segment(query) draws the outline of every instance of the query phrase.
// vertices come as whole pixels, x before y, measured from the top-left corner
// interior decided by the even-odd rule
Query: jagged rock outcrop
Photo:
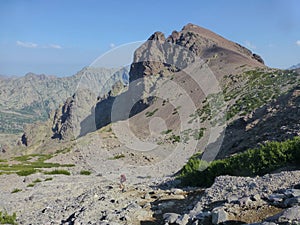
[[[80,81],[76,92],[73,96],[68,98],[64,104],[56,110],[53,119],[52,132],[53,130],[53,138],[57,138],[66,140],[70,140],[86,134],[97,129],[97,120],[95,112],[97,109],[97,102],[106,101],[123,91],[128,82],[126,74],[128,73],[126,68],[122,68],[120,69],[112,69],[105,72],[85,74]],[[101,111],[106,112],[110,112],[108,106],[101,105]],[[105,125],[111,121],[105,118],[101,118],[101,120],[106,121]]]
[[[173,31],[169,37],[165,38],[164,34],[160,32],[156,32],[147,39],[149,40],[136,50],[130,72],[130,80],[132,81],[145,76],[159,74],[168,74],[183,69],[189,64],[194,62],[196,56],[205,61],[212,70],[219,76],[221,76],[227,73],[236,73],[240,70],[235,69],[236,67],[241,66],[264,67],[263,61],[261,57],[240,45],[227,40],[220,36],[208,30],[192,24],[188,24],[180,31]]]

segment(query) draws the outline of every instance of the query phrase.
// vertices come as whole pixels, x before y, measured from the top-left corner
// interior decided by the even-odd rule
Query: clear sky
[[[179,30],[186,24],[190,22],[211,30],[226,38],[241,44],[262,56],[268,66],[279,68],[286,68],[294,64],[300,63],[300,0],[204,0],[172,0],[168,1],[160,0],[145,1],[141,0],[111,0],[107,1],[95,0],[0,0],[0,75],[23,75],[29,72],[66,76],[73,75],[83,67],[88,65],[101,55],[112,48],[126,43],[145,40],[155,31],[161,31],[168,35],[174,30]]]

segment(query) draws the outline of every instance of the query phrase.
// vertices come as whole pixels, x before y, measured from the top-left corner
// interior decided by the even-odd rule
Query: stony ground
[[[10,213],[17,212],[19,224],[143,224],[219,224],[226,221],[240,221],[236,224],[261,222],[271,216],[278,215],[273,221],[279,221],[280,215],[288,210],[293,210],[295,223],[300,221],[299,214],[300,191],[299,187],[300,179],[300,171],[293,172],[283,172],[256,178],[223,176],[216,179],[212,187],[204,190],[193,188],[178,189],[171,187],[177,182],[164,178],[145,178],[139,183],[134,184],[127,182],[125,193],[120,189],[118,181],[113,181],[101,176],[93,174],[88,176],[80,175],[52,175],[52,180],[44,181],[50,175],[38,174],[31,175],[25,178],[15,175],[1,175],[0,180],[0,208],[6,210]],[[41,182],[36,183],[34,187],[26,187],[36,179],[40,178]],[[15,188],[23,189],[16,193],[11,193]],[[293,224],[293,220],[287,219],[289,224]],[[160,181],[164,185],[157,185]]]

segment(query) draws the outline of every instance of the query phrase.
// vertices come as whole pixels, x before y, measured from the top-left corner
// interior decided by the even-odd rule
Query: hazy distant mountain
[[[297,64],[292,66],[287,69],[299,69],[300,67],[300,63]]]
[[[64,103],[66,99],[74,94],[81,79],[83,76],[85,81],[90,80],[99,87],[99,95],[106,93],[116,81],[125,79],[124,82],[127,82],[128,78],[123,74],[128,74],[128,72],[123,70],[115,69],[96,68],[86,67],[73,76],[67,77],[48,76],[43,74],[39,75],[29,73],[22,77],[12,77],[0,76],[0,133],[18,133],[23,131],[23,126],[30,123],[47,120],[51,111],[55,110],[59,105]],[[111,78],[108,83],[106,81],[110,76]]]

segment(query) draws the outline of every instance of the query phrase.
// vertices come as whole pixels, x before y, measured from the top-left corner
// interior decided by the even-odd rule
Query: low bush
[[[92,173],[89,171],[85,170],[81,170],[80,173],[80,175],[90,175]]]
[[[22,189],[15,188],[11,193],[16,193],[22,191]]]
[[[185,186],[186,185],[199,186],[206,187],[211,185],[216,177],[222,175],[245,176],[250,176],[263,175],[290,164],[291,165],[300,165],[300,137],[295,137],[294,139],[281,142],[269,142],[259,148],[251,149],[239,154],[223,159],[213,161],[207,167],[207,162],[201,161],[199,155],[193,156],[183,168],[180,173],[179,176]],[[202,171],[203,165],[206,169]]]
[[[10,224],[14,225],[18,224],[16,222],[16,213],[14,213],[11,215],[9,215],[5,210],[4,212],[0,211],[0,224]]]
[[[66,170],[54,170],[50,171],[44,172],[45,174],[50,175],[70,175],[70,172]]]
[[[15,173],[18,175],[21,176],[27,176],[35,173],[38,171],[36,169],[30,168],[31,169],[27,169],[21,170]]]

